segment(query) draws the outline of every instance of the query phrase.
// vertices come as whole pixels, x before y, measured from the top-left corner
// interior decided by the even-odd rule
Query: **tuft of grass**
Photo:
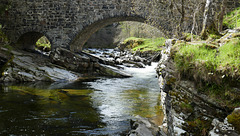
[[[161,47],[165,45],[165,41],[166,39],[162,37],[158,38],[143,38],[129,37],[131,38],[127,38],[124,42],[126,44],[128,44],[128,48],[130,48],[134,51],[138,51],[142,52],[149,51],[161,51],[162,49]]]
[[[240,27],[240,7],[238,7],[238,8],[231,12],[227,14],[224,18],[223,25],[228,27],[229,28],[233,29],[234,28]]]

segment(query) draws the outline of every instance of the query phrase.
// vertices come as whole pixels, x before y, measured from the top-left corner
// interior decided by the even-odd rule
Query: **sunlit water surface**
[[[156,63],[151,64],[153,65],[142,69],[136,68],[125,68],[125,71],[134,75],[130,78],[103,78],[90,82],[61,83],[57,83],[49,85],[48,83],[34,83],[18,84],[0,85],[0,135],[30,135],[36,135],[40,136],[49,135],[126,135],[130,128],[130,119],[134,119],[136,115],[138,115],[149,118],[157,124],[161,122],[160,91],[155,71]]]

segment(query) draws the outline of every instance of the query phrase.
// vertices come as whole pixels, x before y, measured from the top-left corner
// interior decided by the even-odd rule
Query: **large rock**
[[[155,136],[160,135],[160,132],[162,136],[167,136],[163,134],[165,133],[161,133],[161,131],[159,131],[159,128],[151,123],[147,118],[139,117],[141,116],[136,116],[136,120],[135,121],[131,121],[131,129],[133,129],[129,132],[128,136]]]
[[[78,53],[74,53],[66,49],[60,48],[58,48],[50,54],[50,59],[51,57],[52,62],[56,64],[64,67],[68,69],[73,71],[90,75],[99,76],[118,77],[130,77],[132,76],[116,68],[108,66],[106,66],[110,64],[106,61],[105,61],[98,57],[82,52]]]
[[[4,48],[0,49],[0,71],[2,74],[2,71],[8,61],[10,61],[13,57],[11,53],[6,49],[2,49]],[[0,76],[1,78],[1,74]]]
[[[36,54],[23,51],[10,51],[13,55],[12,59],[7,62],[2,72],[2,77],[0,78],[0,82],[23,82],[42,81],[46,81],[50,82],[57,81],[74,81],[79,79],[77,78],[81,77],[81,75],[77,73],[69,71],[62,67],[52,64],[49,60],[49,59],[39,54]]]

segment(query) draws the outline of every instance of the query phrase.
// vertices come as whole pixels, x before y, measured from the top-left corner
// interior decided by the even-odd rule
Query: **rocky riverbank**
[[[87,77],[105,76],[114,77],[131,77],[131,75],[125,73],[118,69],[111,67],[107,66],[99,61],[99,60],[85,54],[81,53],[73,53],[67,50],[59,48],[52,52],[50,57],[34,52],[29,52],[21,50],[15,50],[9,51],[5,48],[1,48],[1,52],[3,52],[1,55],[1,72],[2,74],[0,78],[1,82],[23,82],[44,81],[51,82],[74,81],[84,79]]]
[[[69,81],[86,80],[86,78],[90,78],[102,76],[113,77],[132,77],[127,73],[123,72],[121,69],[124,67],[130,67],[143,68],[147,65],[151,65],[151,61],[155,60],[160,54],[158,53],[154,56],[142,57],[137,53],[134,54],[128,51],[124,51],[120,52],[118,49],[112,50],[109,52],[105,52],[99,51],[103,54],[97,55],[98,51],[88,50],[84,52],[74,53],[68,50],[62,48],[58,48],[53,51],[51,51],[50,55],[45,55],[40,52],[34,51],[26,51],[18,49],[8,49],[2,47],[0,50],[1,54],[0,59],[1,72],[2,74],[0,80],[2,82],[24,82],[43,81],[50,82]]]
[[[169,135],[201,135],[206,136],[208,135],[213,136],[217,135],[221,136],[226,135],[231,136],[235,136],[239,135],[239,102],[240,90],[236,83],[238,83],[238,81],[230,76],[232,84],[228,84],[228,82],[221,82],[230,88],[225,93],[220,90],[216,89],[216,96],[219,96],[219,97],[213,97],[208,93],[204,93],[212,89],[211,86],[204,88],[205,92],[200,90],[200,86],[206,84],[202,82],[204,79],[208,79],[206,73],[201,75],[196,78],[194,77],[193,72],[187,72],[186,70],[183,77],[179,67],[176,67],[176,59],[174,59],[174,55],[182,45],[175,45],[185,41],[179,41],[175,39],[170,39],[166,41],[166,49],[162,51],[162,57],[159,64],[157,72],[158,73],[160,88],[161,86],[161,95],[162,105],[164,110],[165,118],[162,126],[161,127],[164,132]],[[223,36],[217,43],[222,46],[237,37],[239,31],[233,31],[231,30]],[[212,79],[211,82],[208,82],[208,86],[217,80]],[[214,70],[208,75],[210,77],[215,74]],[[188,44],[196,45],[196,43],[190,43]],[[204,44],[208,45],[209,40]],[[227,97],[220,97],[220,96],[224,95]],[[216,46],[214,46],[215,49],[219,48]],[[185,60],[188,64],[190,61]],[[208,46],[207,48],[213,47],[213,46]],[[200,81],[199,78],[204,78]],[[220,74],[219,71],[215,73]],[[226,70],[224,74],[227,74]],[[228,79],[223,81],[229,81]],[[213,40],[210,41],[213,43]]]

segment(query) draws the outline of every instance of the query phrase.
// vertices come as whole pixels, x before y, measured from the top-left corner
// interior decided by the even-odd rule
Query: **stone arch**
[[[52,42],[48,35],[45,34],[40,32],[32,31],[28,31],[30,32],[26,32],[21,35],[18,39],[16,43],[17,47],[21,49],[32,50],[36,49],[35,48],[36,43],[41,37],[46,36],[47,38],[50,42],[51,44]]]
[[[91,36],[93,34],[99,30],[100,29],[108,25],[112,24],[116,22],[127,21],[135,21],[144,23],[144,22],[146,19],[140,16],[122,16],[118,17],[111,17],[104,19],[98,20],[100,21],[95,21],[95,22],[85,27],[76,35],[73,38],[70,44],[70,50],[75,51],[81,51],[84,45]]]

